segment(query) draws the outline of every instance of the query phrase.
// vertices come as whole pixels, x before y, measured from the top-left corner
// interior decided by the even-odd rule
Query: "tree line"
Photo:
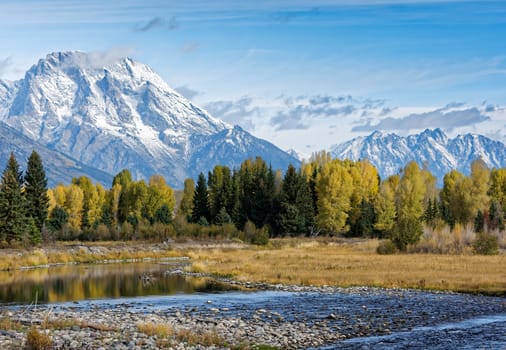
[[[85,177],[74,178],[70,184],[47,189],[47,181],[40,158],[34,151],[28,161],[26,173],[22,175],[13,154],[9,160],[0,185],[0,241],[9,243],[13,240],[36,243],[42,238],[94,240],[111,239],[166,239],[178,236],[238,238],[264,244],[268,238],[290,235],[336,235],[389,238],[398,249],[405,250],[408,245],[418,242],[425,226],[436,227],[472,223],[477,232],[504,230],[504,210],[506,206],[506,169],[488,169],[482,160],[473,161],[469,177],[455,170],[445,175],[442,189],[436,188],[436,178],[426,169],[413,162],[409,163],[397,174],[381,180],[376,168],[366,160],[356,161],[334,159],[326,152],[316,153],[298,169],[291,165],[283,172],[271,168],[262,158],[248,159],[235,169],[219,165],[207,174],[200,173],[196,185],[193,179],[186,179],[179,203],[176,209],[175,192],[160,175],[154,175],[147,181],[134,181],[128,170],[123,170],[114,177],[111,187],[107,189]]]

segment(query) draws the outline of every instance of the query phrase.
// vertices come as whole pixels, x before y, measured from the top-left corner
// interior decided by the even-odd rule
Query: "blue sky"
[[[44,0],[1,0],[0,6],[0,78],[13,80],[21,78],[25,70],[49,52],[75,50],[99,52],[108,57],[129,56],[149,65],[173,87],[220,118],[244,128],[285,148],[294,148],[305,154],[371,132],[375,127],[386,132],[412,133],[428,125],[441,128],[448,133],[477,132],[505,141],[506,107],[506,1],[340,0],[207,1],[92,0],[84,1]]]

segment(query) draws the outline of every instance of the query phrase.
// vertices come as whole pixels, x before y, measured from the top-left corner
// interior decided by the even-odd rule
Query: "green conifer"
[[[47,177],[40,157],[36,151],[33,151],[28,159],[27,168],[24,178],[25,194],[27,209],[28,214],[32,217],[36,227],[40,233],[41,232],[48,215],[49,199],[47,193]]]

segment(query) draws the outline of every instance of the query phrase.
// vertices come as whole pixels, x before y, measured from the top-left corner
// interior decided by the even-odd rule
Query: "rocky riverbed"
[[[98,300],[36,306],[9,306],[1,309],[0,317],[26,325],[35,324],[50,336],[55,349],[156,349],[160,348],[191,349],[254,348],[254,344],[264,344],[283,349],[329,349],[408,348],[471,349],[478,348],[491,349],[506,348],[506,298],[478,296],[450,293],[440,293],[395,289],[316,287],[249,284],[229,281],[237,286],[255,291]],[[13,329],[0,331],[0,349],[18,349],[26,343],[25,331]],[[159,326],[158,331],[149,332],[141,326]],[[169,335],[163,334],[162,329],[170,329]]]

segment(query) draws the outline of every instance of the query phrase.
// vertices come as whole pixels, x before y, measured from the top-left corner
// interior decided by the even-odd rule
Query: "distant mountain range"
[[[146,179],[155,174],[162,174],[170,185],[181,188],[185,178],[197,176],[199,172],[206,172],[218,164],[235,167],[248,158],[260,156],[275,169],[285,169],[289,164],[300,165],[299,160],[268,142],[257,138],[237,126],[232,126],[214,117],[186,99],[170,87],[146,65],[126,58],[112,64],[98,65],[88,54],[80,52],[60,52],[50,54],[28,70],[23,79],[14,82],[0,81],[0,160],[6,159],[10,151],[14,151],[23,159],[34,148],[41,153],[51,184],[62,181],[68,183],[73,176],[86,175],[109,186],[111,177],[123,169],[129,169],[136,179]]]
[[[506,167],[506,147],[503,143],[480,135],[470,134],[460,135],[452,139],[439,129],[430,130],[428,129],[421,133],[404,137],[394,134],[384,134],[377,131],[366,137],[358,137],[332,148],[330,152],[333,157],[352,160],[367,159],[378,168],[381,177],[384,178],[397,173],[409,162],[414,160],[421,166],[425,166],[438,178],[440,186],[445,174],[454,168],[466,174],[470,173],[470,166],[473,161],[480,158],[491,168]]]

